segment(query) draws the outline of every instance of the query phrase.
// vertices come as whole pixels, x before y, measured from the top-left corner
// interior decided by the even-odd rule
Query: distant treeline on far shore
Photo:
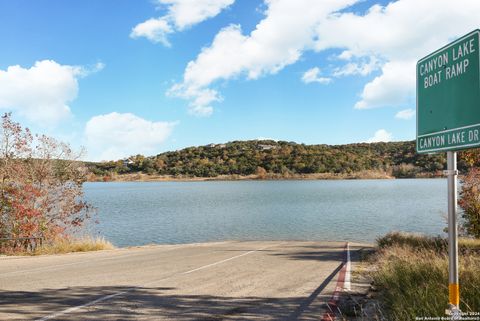
[[[149,157],[138,155],[115,161],[87,163],[90,173],[90,180],[121,180],[127,176],[129,181],[138,178],[148,179],[151,177],[171,179],[219,178],[230,179],[252,178],[269,179],[296,178],[385,178],[436,177],[441,176],[446,163],[445,154],[421,155],[415,152],[415,141],[395,142],[361,143],[342,145],[308,145],[291,142],[267,140],[251,140],[249,141],[236,141],[223,144],[212,144],[204,146],[186,148],[181,150],[163,153]],[[458,164],[460,171],[467,169],[467,164],[460,153]]]

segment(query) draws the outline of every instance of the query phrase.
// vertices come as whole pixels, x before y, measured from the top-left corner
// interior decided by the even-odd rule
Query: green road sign
[[[480,146],[480,64],[479,45],[480,29],[472,32],[418,61],[416,69],[417,89],[417,139],[416,144],[418,153],[430,153],[442,151],[450,151],[476,147]]]

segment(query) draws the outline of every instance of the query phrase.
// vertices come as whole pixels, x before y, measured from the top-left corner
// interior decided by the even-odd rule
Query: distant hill
[[[285,178],[306,177],[310,175],[330,174],[349,178],[353,173],[370,172],[380,172],[393,177],[424,177],[439,176],[445,167],[445,154],[421,155],[415,152],[415,141],[380,143],[362,143],[342,145],[308,145],[291,142],[267,140],[251,140],[249,141],[235,141],[223,144],[212,144],[204,146],[186,148],[182,150],[162,153],[155,156],[147,157],[139,155],[123,160],[87,164],[91,172],[95,177],[108,177],[113,175],[142,173],[150,175],[168,176],[175,178],[193,178],[198,177],[209,178],[221,176],[241,177],[255,175],[260,178]],[[465,168],[466,164],[459,160],[459,169]]]

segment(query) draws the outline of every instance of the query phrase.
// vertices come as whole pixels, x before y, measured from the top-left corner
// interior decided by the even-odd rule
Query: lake
[[[154,243],[165,244],[231,240],[341,240],[373,242],[375,238],[393,230],[425,233],[433,235],[442,234],[446,223],[447,199],[447,183],[445,179],[401,179],[395,180],[329,180],[307,181],[221,181],[199,182],[128,182],[84,183],[86,200],[96,207],[99,223],[94,228],[94,233],[102,235],[116,245],[122,247]]]

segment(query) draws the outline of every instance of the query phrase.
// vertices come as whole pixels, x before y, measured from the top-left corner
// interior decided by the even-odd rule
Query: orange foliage
[[[12,121],[10,114],[4,114],[1,120],[0,131],[0,238],[44,237],[50,239],[67,234],[80,226],[90,217],[91,207],[83,201],[83,194],[82,185],[86,173],[81,162],[77,161],[79,155],[74,153],[68,145],[43,135],[32,135],[29,130]],[[8,243],[2,242],[0,247],[8,247]]]

